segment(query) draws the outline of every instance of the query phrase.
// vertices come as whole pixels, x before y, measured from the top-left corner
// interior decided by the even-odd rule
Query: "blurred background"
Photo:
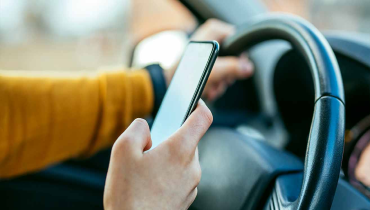
[[[195,16],[178,0],[0,0],[0,70],[80,71],[85,70],[93,71],[105,67],[128,67],[141,68],[152,63],[159,63],[166,70],[176,64],[195,28],[200,24]],[[233,110],[223,113],[212,112],[222,120],[228,123],[225,117],[245,120],[238,128],[239,132],[261,139],[265,138],[267,142],[278,148],[285,149],[303,158],[306,150],[306,141],[300,141],[307,138],[312,115],[311,104],[298,98],[293,104],[286,100],[290,106],[286,109],[292,117],[289,119],[292,126],[288,133],[281,120],[274,94],[273,78],[277,59],[291,48],[286,42],[273,40],[253,52],[248,52],[251,59],[258,57],[260,62],[255,62],[256,72],[253,80],[243,83],[232,90],[245,91],[220,99],[239,106],[231,106]],[[286,12],[303,17],[324,33],[345,34],[345,36],[362,36],[370,44],[370,0],[182,0],[184,3],[201,5],[206,17],[212,17],[212,11],[216,11],[223,20],[238,24],[242,24],[253,16],[269,12]],[[343,62],[347,87],[353,95],[348,94],[352,106],[351,113],[345,116],[353,116],[352,124],[345,122],[352,127],[362,118],[370,125],[370,117],[363,118],[368,115],[370,101],[365,100],[364,93],[370,95],[369,78],[360,70],[354,73],[355,69]],[[346,137],[348,142],[357,142],[358,137],[352,137],[351,129]],[[253,118],[250,112],[263,112],[263,119]],[[224,13],[219,10],[228,12],[228,17],[223,17]],[[297,88],[298,95],[304,95]],[[241,94],[249,96],[240,99]],[[248,87],[258,87],[255,91]],[[365,107],[362,111],[356,107]],[[218,108],[216,103],[211,106]],[[291,106],[297,112],[292,112]],[[246,106],[251,109],[243,110]],[[370,56],[365,54],[366,60]],[[347,101],[347,108],[351,106]],[[305,116],[302,110],[307,111]]]
[[[96,69],[102,66],[130,66],[141,67],[149,63],[160,62],[165,68],[170,66],[180,57],[189,35],[198,24],[196,20],[188,10],[177,0],[60,0],[56,1],[44,0],[0,0],[0,69],[17,70],[85,70]],[[362,0],[256,0],[259,5],[273,11],[282,11],[300,15],[311,22],[322,31],[334,30],[339,31],[370,33],[370,0]],[[134,56],[132,60],[133,49],[137,45]]]

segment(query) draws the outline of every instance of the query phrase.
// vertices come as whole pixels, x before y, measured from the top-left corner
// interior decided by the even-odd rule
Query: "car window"
[[[38,0],[0,0],[0,69],[15,70],[95,70],[103,66],[126,66],[130,63],[131,50],[138,42],[147,37],[164,30],[178,30],[190,32],[194,29],[196,23],[190,12],[176,0],[60,0],[56,1]]]
[[[303,17],[308,20],[321,30],[326,31],[330,31],[334,30],[337,31],[358,32],[370,34],[370,0],[295,0],[262,0],[269,10],[274,11],[289,12]]]

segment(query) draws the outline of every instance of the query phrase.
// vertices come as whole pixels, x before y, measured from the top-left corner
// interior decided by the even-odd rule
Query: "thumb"
[[[201,99],[200,99],[198,104],[196,108],[192,114],[188,118],[178,131],[174,135],[172,139],[181,145],[182,151],[187,151],[191,153],[188,155],[194,155],[194,151],[196,150],[198,143],[208,129],[212,123],[213,119],[212,113]]]
[[[129,150],[130,150],[136,153],[141,153],[141,154],[145,151],[150,149],[152,145],[152,144],[149,127],[147,122],[143,119],[138,118],[134,120],[128,128],[124,131],[122,135],[118,138],[117,143],[120,144],[128,145]]]

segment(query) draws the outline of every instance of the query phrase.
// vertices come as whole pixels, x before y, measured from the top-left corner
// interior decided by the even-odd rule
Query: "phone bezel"
[[[214,64],[217,58],[219,51],[219,46],[218,42],[213,40],[214,41],[191,41],[190,40],[189,45],[193,43],[200,44],[212,44],[212,51],[208,59],[205,67],[202,74],[196,89],[194,93],[188,109],[182,123],[183,124],[190,115],[195,108],[203,92],[205,86]]]

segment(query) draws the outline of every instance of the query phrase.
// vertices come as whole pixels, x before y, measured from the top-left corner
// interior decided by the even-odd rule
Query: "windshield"
[[[0,68],[6,69],[41,70],[53,70],[66,69],[70,70],[89,69],[95,69],[104,66],[128,65],[130,61],[131,51],[141,40],[159,32],[169,30],[176,30],[187,34],[170,36],[177,41],[181,44],[168,44],[173,47],[166,51],[174,55],[180,54],[187,39],[186,35],[192,32],[197,24],[195,19],[189,10],[184,7],[178,0],[60,0],[56,2],[27,0],[0,0]],[[238,25],[250,20],[251,16],[270,11],[286,12],[298,15],[306,19],[323,31],[359,32],[370,35],[370,0],[226,0],[181,0],[201,7],[205,7],[204,12],[207,17],[216,17],[233,24]],[[158,62],[158,57],[150,56]],[[146,49],[144,51],[152,54],[150,50]],[[174,48],[179,48],[177,54]],[[167,43],[171,39],[165,38]]]
[[[271,11],[289,12],[300,16],[308,20],[312,23],[319,29],[323,31],[330,31],[334,30],[339,31],[353,32],[370,33],[370,0],[262,0],[263,4]]]

